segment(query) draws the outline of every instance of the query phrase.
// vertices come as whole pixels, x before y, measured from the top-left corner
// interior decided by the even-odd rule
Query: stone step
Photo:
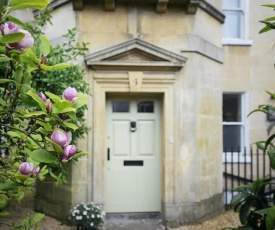
[[[164,230],[165,228],[162,222],[161,214],[159,213],[139,213],[123,214],[119,213],[121,214],[107,214],[104,223],[103,230]]]

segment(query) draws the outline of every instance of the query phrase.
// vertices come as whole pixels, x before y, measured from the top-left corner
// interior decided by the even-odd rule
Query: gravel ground
[[[227,211],[216,217],[206,221],[200,224],[194,225],[183,226],[178,228],[174,228],[171,230],[220,230],[225,227],[235,227],[239,225],[238,215],[232,211]],[[0,230],[7,230],[12,229],[8,226],[1,223],[5,223],[9,225],[13,223],[20,223],[20,220],[26,216],[26,214],[32,215],[36,213],[32,210],[33,204],[33,196],[28,195],[24,200],[22,204],[14,203],[9,206],[9,210],[11,215],[7,217],[0,217]],[[36,229],[47,230],[72,230],[77,228],[75,227],[68,226],[62,224],[53,218],[49,217],[50,216],[45,216],[41,222],[39,223],[39,227]]]

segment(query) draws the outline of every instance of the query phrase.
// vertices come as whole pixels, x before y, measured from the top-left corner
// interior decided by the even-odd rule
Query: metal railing
[[[235,193],[231,190],[238,186],[243,185],[256,180],[263,177],[271,176],[275,177],[275,172],[271,169],[268,155],[262,151],[258,149],[249,148],[251,149],[244,148],[242,151],[228,151],[225,149],[223,157],[223,163],[224,169],[223,173],[224,187],[223,186],[224,194],[224,201],[226,208],[230,203],[231,199]]]

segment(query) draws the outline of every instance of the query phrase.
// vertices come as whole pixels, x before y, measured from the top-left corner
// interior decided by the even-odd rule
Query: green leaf
[[[251,208],[255,200],[254,200],[252,196],[250,197],[247,198],[249,199],[246,199],[245,203],[241,206],[239,214],[241,224],[245,225],[247,221],[250,211]]]
[[[71,159],[77,160],[77,159],[87,155],[89,153],[87,152],[81,152],[74,154]]]
[[[260,30],[259,33],[260,34],[267,32],[273,29],[268,26],[266,26]]]
[[[57,64],[51,67],[53,67],[53,70],[58,70],[67,68],[71,66],[71,64],[67,63],[61,63]]]
[[[272,145],[272,142],[275,137],[275,134],[271,135],[267,140],[265,146],[264,153],[266,151],[269,145]]]
[[[52,113],[54,114],[58,114],[70,112],[75,112],[76,110],[76,109],[72,107],[72,103],[70,101],[62,100],[61,101],[56,103],[57,104],[53,104],[53,105]]]
[[[20,32],[16,32],[18,33],[7,34],[9,35],[4,35],[4,36],[0,38],[0,43],[14,43],[22,40],[25,36],[25,34]]]
[[[238,194],[234,195],[231,201],[230,205],[233,206],[237,205],[238,204],[243,201],[246,197],[250,195],[249,193],[245,192],[239,192]]]
[[[32,218],[32,222],[38,222],[43,219],[45,215],[41,213],[36,213]]]
[[[34,101],[36,101],[39,106],[42,110],[46,112],[46,106],[44,102],[36,93],[31,90],[30,89],[27,93],[27,95],[31,96]]]
[[[275,223],[275,205],[274,205],[270,208],[268,208],[256,211],[256,213],[260,214],[261,215],[266,215],[266,230],[273,230],[273,227]]]
[[[274,122],[270,124],[267,130],[268,136],[269,134],[270,136],[271,132],[275,126],[275,122]]]
[[[23,82],[25,84],[29,84],[32,78],[32,76],[30,72],[25,72]]]
[[[269,157],[270,163],[270,165],[273,170],[275,169],[275,151],[273,148],[272,150],[268,150],[267,152]]]
[[[42,70],[49,71],[53,70],[53,67],[52,66],[48,66],[44,64],[41,64],[40,67]]]
[[[9,197],[4,194],[0,194],[0,210],[5,208],[7,205],[9,198]]]
[[[1,97],[0,99],[0,104],[4,106],[8,105],[7,104]]]
[[[265,146],[265,141],[258,141],[260,142],[256,142],[256,145],[258,149],[263,150],[264,150]]]
[[[42,126],[44,129],[49,131],[49,129],[50,131],[52,126],[48,123],[38,120],[36,120],[36,123]]]
[[[43,111],[33,111],[35,112],[30,112],[24,115],[25,118],[28,118],[34,116],[46,115],[47,113]]]
[[[15,137],[21,138],[22,137],[19,132],[13,131],[8,131],[7,133],[9,136],[14,138]]]
[[[24,181],[24,185],[28,186],[26,187],[31,187],[32,188],[33,187],[35,183],[35,179],[33,178],[28,178],[28,179]]]
[[[38,162],[49,163],[57,163],[58,161],[58,160],[55,155],[52,152],[48,152],[47,150],[40,149],[32,151],[30,154],[29,153],[31,159]]]
[[[21,55],[20,58],[22,62],[23,62],[27,65],[28,69],[30,72],[34,70],[38,69],[38,67],[32,59],[25,55]]]
[[[270,17],[266,18],[265,17],[264,21],[271,21],[275,20],[275,16]]]
[[[270,8],[275,8],[275,4],[264,4],[261,6],[272,7]]]
[[[8,79],[0,79],[0,84],[9,83],[7,82],[15,83],[17,87],[19,86],[15,81]]]
[[[25,25],[24,23],[17,18],[14,17],[10,15],[9,14],[7,18],[8,20],[9,21],[10,21],[16,24],[21,26],[22,27],[26,26]]]
[[[21,223],[24,230],[25,229],[30,229],[30,223],[28,219],[23,219]]]
[[[56,103],[61,101],[61,98],[54,94],[49,92],[45,92],[45,93],[48,97],[52,99],[52,101]]]
[[[0,183],[0,191],[10,191],[15,189],[19,187],[21,185],[15,182],[6,182],[4,183]]]
[[[29,176],[25,175],[18,175],[14,177],[16,178],[16,179],[22,182],[26,181],[25,180],[29,179]]]
[[[38,141],[42,141],[42,138],[40,134],[31,134],[31,136],[34,140]]]
[[[3,54],[1,54],[0,57],[0,62],[7,62],[11,60],[13,60],[7,56]]]
[[[51,140],[50,138],[46,137],[45,137],[48,142],[51,143],[56,153],[61,156],[63,154],[63,150],[62,150],[61,146],[60,146]]]
[[[39,40],[39,44],[37,50],[38,48],[38,56],[41,57],[43,53],[46,57],[50,52],[51,46],[49,41],[46,36],[41,36]]]
[[[76,130],[78,129],[78,126],[72,123],[66,122],[65,122],[61,125],[64,127],[69,128],[75,131]]]
[[[78,97],[76,101],[73,105],[73,107],[77,109],[86,105],[87,105],[87,95],[85,95],[82,93],[78,93]]]
[[[50,0],[23,0],[25,1],[19,0],[11,0],[7,3],[11,6],[13,6],[12,10],[25,9],[32,8],[42,10],[46,8],[46,7],[50,2]]]
[[[34,88],[33,90],[30,85],[26,84],[22,84],[20,91],[20,97],[21,99],[26,105],[31,106],[37,106],[37,102],[28,94],[27,94],[30,90],[35,94]],[[43,101],[42,98],[41,100]]]
[[[14,78],[17,83],[21,84],[22,79],[23,75],[23,66],[22,65],[18,65],[15,71],[15,73]]]
[[[275,23],[271,23],[271,22],[263,20],[262,20],[259,22],[266,24],[266,26],[270,27],[271,29],[275,29]]]

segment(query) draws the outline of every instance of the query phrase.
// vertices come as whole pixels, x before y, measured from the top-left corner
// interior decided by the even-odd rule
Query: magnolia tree
[[[35,42],[33,36],[25,29],[25,24],[10,15],[12,11],[33,8],[42,10],[49,4],[50,0],[11,0],[5,5],[1,0],[0,19],[0,111],[0,152],[0,215],[8,215],[6,208],[10,200],[15,200],[20,201],[24,196],[26,192],[32,189],[37,179],[42,180],[47,176],[54,178],[58,184],[63,182],[65,179],[66,166],[67,162],[73,161],[86,154],[78,150],[76,146],[72,144],[72,135],[78,128],[77,118],[76,114],[79,109],[86,105],[86,96],[78,92],[75,88],[68,86],[61,95],[56,95],[50,92],[38,92],[32,86],[32,81],[33,75],[39,71],[47,72],[67,68],[71,65],[63,62],[51,66],[47,65],[47,56],[50,52],[51,46],[46,36],[42,36]],[[43,215],[38,215],[31,219],[27,219],[21,223],[25,230],[31,227],[31,223],[40,219]]]

